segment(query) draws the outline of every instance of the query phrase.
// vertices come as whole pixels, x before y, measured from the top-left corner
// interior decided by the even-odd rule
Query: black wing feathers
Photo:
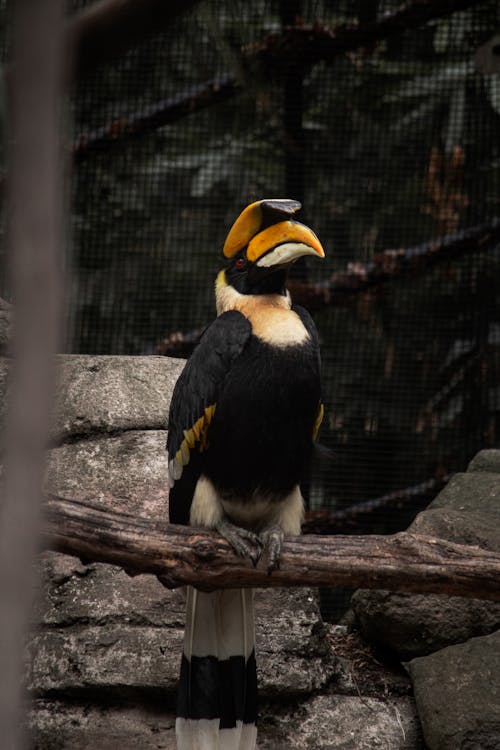
[[[169,417],[167,445],[170,485],[182,483],[184,467],[193,460],[193,465],[186,473],[185,482],[192,487],[200,473],[199,462],[195,456],[207,446],[207,433],[227,374],[231,368],[233,362],[243,350],[251,334],[251,326],[247,319],[238,311],[228,311],[217,318],[203,335],[177,382],[173,393]],[[177,517],[172,519],[172,503],[170,517],[173,522],[180,522],[178,511],[173,514]],[[181,493],[188,498],[189,492]],[[189,508],[185,509],[189,516]]]

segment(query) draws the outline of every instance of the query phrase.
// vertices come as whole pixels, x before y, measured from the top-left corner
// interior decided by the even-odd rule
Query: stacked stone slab
[[[455,597],[423,596],[375,591],[358,591],[351,602],[363,637],[383,650],[390,652],[408,663],[425,740],[429,750],[484,750],[500,748],[500,603]],[[410,527],[411,531],[500,552],[500,450],[483,450],[473,459],[466,473],[456,474],[446,487]]]
[[[131,576],[117,567],[83,561],[50,551],[41,556],[42,588],[33,635],[27,648],[27,684],[34,701],[31,719],[33,750],[94,750],[99,747],[126,750],[174,750],[174,728],[175,695],[184,623],[183,591],[165,589],[154,576]],[[259,750],[338,748],[344,750],[418,750],[422,745],[408,676],[376,666],[376,672],[360,666],[363,644],[353,644],[348,632],[322,622],[315,592],[306,589],[270,590],[257,593],[257,639],[261,708]],[[171,392],[184,362],[167,358],[64,356],[58,359],[58,389],[47,475],[47,490],[62,496],[82,499],[97,506],[154,519],[167,519],[166,425]],[[5,402],[8,361],[0,359],[0,388]]]

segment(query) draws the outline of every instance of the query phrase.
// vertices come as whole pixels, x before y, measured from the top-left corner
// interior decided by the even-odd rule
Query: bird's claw
[[[278,525],[274,525],[267,528],[259,535],[263,548],[267,548],[268,552],[268,565],[267,569],[269,576],[274,570],[279,569],[282,547],[284,536],[283,530]]]
[[[255,568],[266,548],[268,552],[268,564],[267,569],[269,576],[274,570],[279,569],[284,534],[280,526],[274,525],[267,527],[259,534],[231,523],[223,518],[215,527],[217,531],[231,546],[240,557],[251,560]]]
[[[251,531],[233,524],[225,520],[221,520],[216,526],[217,531],[231,546],[238,555],[246,559],[250,559],[255,568],[263,552],[263,543],[261,539],[258,535]]]

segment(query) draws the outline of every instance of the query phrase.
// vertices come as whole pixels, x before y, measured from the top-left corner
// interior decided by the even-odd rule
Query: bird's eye
[[[246,267],[246,262],[244,258],[238,258],[235,262],[235,267],[237,270],[241,270]]]

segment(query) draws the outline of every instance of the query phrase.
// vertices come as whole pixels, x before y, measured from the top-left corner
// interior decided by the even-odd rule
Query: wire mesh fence
[[[213,281],[221,262],[221,247],[229,226],[245,204],[263,197],[289,197],[303,201],[303,220],[314,228],[328,253],[324,264],[296,267],[292,285],[293,296],[313,312],[322,342],[325,417],[320,439],[334,454],[320,465],[307,490],[310,528],[317,530],[400,529],[425,505],[450,473],[462,469],[479,448],[498,446],[500,401],[500,262],[499,199],[500,37],[496,37],[500,16],[497,2],[408,2],[401,12],[399,0],[251,2],[204,0],[158,33],[78,81],[66,105],[68,141],[74,157],[70,219],[72,241],[67,253],[70,276],[67,304],[67,352],[107,354],[188,354],[200,330],[214,318]],[[8,41],[8,8],[2,7],[3,38]],[[73,2],[68,12],[79,12],[89,3]]]

